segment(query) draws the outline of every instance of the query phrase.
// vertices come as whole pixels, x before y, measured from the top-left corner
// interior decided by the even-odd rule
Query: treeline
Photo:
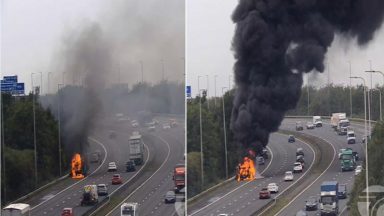
[[[303,86],[301,96],[297,105],[295,109],[289,111],[286,115],[310,115],[308,116],[316,115],[329,116],[333,113],[338,112],[345,112],[349,117],[351,113],[350,98],[350,88],[342,86],[334,85],[329,85],[322,88],[315,88],[311,86],[307,87]],[[364,118],[364,101],[363,86],[361,85],[359,86],[355,86],[351,88],[352,102],[352,117],[359,118]],[[376,89],[371,92],[371,119],[376,120],[380,120],[380,97],[379,90],[384,94],[384,87],[376,87]],[[309,93],[309,110],[308,107],[308,91]]]
[[[384,124],[382,121],[375,124],[370,142],[368,144],[368,174],[368,178],[369,186],[380,186],[379,191],[374,191],[370,190],[370,215],[383,215],[384,181],[384,170],[383,166],[384,144]],[[365,207],[365,198],[360,198],[366,196],[366,192],[362,192],[366,189],[365,160],[363,163],[363,169],[362,173],[355,178],[354,187],[350,195],[350,199],[348,204],[350,207],[349,211],[349,215],[356,216],[361,215],[358,208],[358,203],[362,202]]]
[[[44,109],[35,99],[35,118],[36,134],[37,156],[37,170],[38,182],[35,181],[34,131],[33,126],[33,97],[31,94],[24,97],[13,97],[8,94],[2,94],[2,138],[2,152],[1,195],[3,204],[13,200],[27,193],[48,182],[59,175],[59,164],[58,157],[59,153],[58,144],[58,125],[50,110]]]

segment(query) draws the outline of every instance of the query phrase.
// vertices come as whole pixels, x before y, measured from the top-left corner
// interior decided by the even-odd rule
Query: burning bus
[[[71,166],[71,177],[74,179],[80,179],[84,178],[84,176],[85,170],[84,172],[85,165],[84,161],[79,153],[75,153],[72,159]]]
[[[249,157],[244,157],[243,160],[243,162],[238,165],[237,169],[236,180],[239,181],[247,181],[254,180],[256,177],[256,169],[254,163],[254,161]]]

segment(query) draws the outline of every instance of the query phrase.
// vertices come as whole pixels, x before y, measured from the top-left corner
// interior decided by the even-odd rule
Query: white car
[[[360,165],[356,167],[355,171],[355,175],[359,175],[362,171],[362,165],[361,167]]]
[[[279,188],[277,184],[275,183],[269,183],[267,187],[270,192],[273,193],[278,193]]]
[[[292,171],[287,171],[286,173],[285,171],[284,181],[293,181],[293,175]]]
[[[117,166],[115,162],[110,162],[108,165],[108,172],[115,171],[117,171]]]
[[[302,163],[298,162],[295,162],[294,165],[293,171],[294,173],[298,172],[302,172],[303,170],[303,168]]]
[[[308,122],[306,126],[307,129],[314,129],[315,127],[315,126],[312,122]]]
[[[148,129],[149,132],[151,132],[155,131],[155,127],[156,128],[154,124],[153,126],[149,126]]]
[[[168,124],[163,124],[163,129],[165,130],[166,129],[170,129],[172,127]]]

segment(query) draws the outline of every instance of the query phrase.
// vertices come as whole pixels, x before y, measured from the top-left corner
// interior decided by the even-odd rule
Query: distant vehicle
[[[175,203],[176,201],[176,195],[174,191],[168,191],[165,196],[165,203]]]
[[[153,121],[155,125],[159,125],[159,121],[157,119],[153,119]]]
[[[132,120],[131,123],[132,127],[137,128],[139,125],[137,121],[136,120]]]
[[[155,125],[151,125],[153,126],[149,126],[148,129],[149,132],[154,132],[156,128]]]
[[[163,124],[163,128],[164,130],[169,129],[172,127],[168,124]]]
[[[338,135],[347,135],[348,128],[346,127],[340,127],[337,131]]]
[[[275,183],[269,183],[267,187],[270,192],[273,193],[278,193],[279,189],[278,185]]]
[[[318,208],[318,199],[314,196],[309,197],[306,201],[305,206],[305,210],[308,211],[317,210]]]
[[[338,129],[339,123],[342,120],[346,120],[346,113],[332,113],[331,119],[331,123],[332,129],[333,127],[336,131]]]
[[[355,171],[355,175],[359,175],[362,171],[362,165],[361,167],[360,165],[356,167]]]
[[[347,171],[353,171],[356,167],[356,161],[355,157],[351,148],[347,148],[341,152],[340,160],[340,164],[342,172]]]
[[[217,216],[228,216],[228,214],[222,213]]]
[[[359,157],[358,152],[352,152],[353,156],[354,156],[356,161],[360,160],[359,159]]]
[[[175,119],[170,119],[170,127],[173,128],[177,126],[177,123]]]
[[[268,150],[265,148],[264,147],[261,153],[261,155],[264,159],[268,159],[269,158],[268,154]]]
[[[293,135],[289,135],[288,142],[290,143],[295,142],[295,137]]]
[[[121,210],[121,214],[119,215],[124,216],[139,216],[139,207],[138,203],[123,203],[120,208]]]
[[[346,199],[347,197],[347,185],[345,184],[339,184],[338,190],[338,194],[337,195],[339,199]]]
[[[71,208],[64,208],[62,211],[61,216],[74,216],[73,209]]]
[[[284,181],[293,181],[293,175],[292,171],[287,171],[286,173],[285,171]]]
[[[183,164],[177,164],[174,168],[173,177],[174,183],[174,187],[175,193],[179,193],[185,186],[185,171],[186,173],[185,165]]]
[[[114,174],[112,178],[112,185],[121,184],[122,184],[122,176],[121,178],[120,174]]]
[[[307,216],[307,213],[305,211],[301,210],[297,212],[296,215],[297,216]]]
[[[140,132],[133,132],[133,133],[130,137],[129,142],[130,154],[129,159],[134,161],[136,165],[140,165],[143,163],[144,153],[144,145],[142,140],[142,136],[138,133]]]
[[[90,162],[93,163],[97,163],[101,162],[101,153],[99,152],[93,152],[91,155]]]
[[[322,127],[322,121],[321,116],[313,116],[313,120],[312,123],[317,127]]]
[[[262,189],[259,193],[259,198],[262,199],[267,199],[271,198],[271,194],[269,190],[267,189],[269,188],[262,188]]]
[[[303,172],[303,167],[301,163],[299,162],[295,162],[294,165],[293,171],[294,173],[299,172]]]
[[[96,205],[94,204],[98,203],[98,199],[97,186],[95,185],[86,185],[85,187],[84,185],[83,191],[81,203],[81,206],[86,205]]]
[[[337,195],[338,193],[338,182],[336,181],[326,181],[321,184],[320,189],[320,210],[321,215],[338,215],[339,207]]]
[[[106,184],[98,184],[97,187],[97,191],[99,196],[103,196],[108,195],[108,189]]]
[[[304,155],[304,153],[303,148],[297,148],[296,152],[296,156],[302,155],[303,157]]]
[[[300,162],[302,165],[303,167],[304,165],[304,156],[300,155],[299,154],[296,158],[296,162]]]
[[[258,165],[264,165],[265,163],[265,159],[264,158],[260,156],[261,157],[257,157],[256,160]]]
[[[302,131],[303,129],[302,123],[299,121],[297,122],[296,123],[296,131]]]
[[[126,171],[128,172],[132,172],[136,171],[136,169],[134,161],[130,160],[126,162]]]
[[[21,203],[15,203],[9,205],[4,208],[3,207],[2,214],[0,215],[7,216],[29,216],[30,214],[30,206],[29,204]]]
[[[356,139],[354,131],[348,131],[347,134],[347,143],[350,144],[354,144],[356,143]]]
[[[309,129],[314,129],[315,127],[315,125],[313,123],[309,122],[307,122],[306,128]]]
[[[108,165],[108,172],[110,172],[117,171],[117,166],[115,162],[110,162]]]

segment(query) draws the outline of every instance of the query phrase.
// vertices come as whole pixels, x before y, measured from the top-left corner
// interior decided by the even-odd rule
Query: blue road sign
[[[191,86],[186,86],[186,95],[189,99],[191,96]]]
[[[17,83],[18,77],[17,79],[17,75],[13,76],[4,76],[4,81],[6,82],[10,82]]]
[[[18,78],[15,74],[15,76],[4,76],[4,79],[0,81],[1,91],[1,92],[5,93],[9,93],[15,95],[21,95],[25,93],[24,83],[17,83]]]

